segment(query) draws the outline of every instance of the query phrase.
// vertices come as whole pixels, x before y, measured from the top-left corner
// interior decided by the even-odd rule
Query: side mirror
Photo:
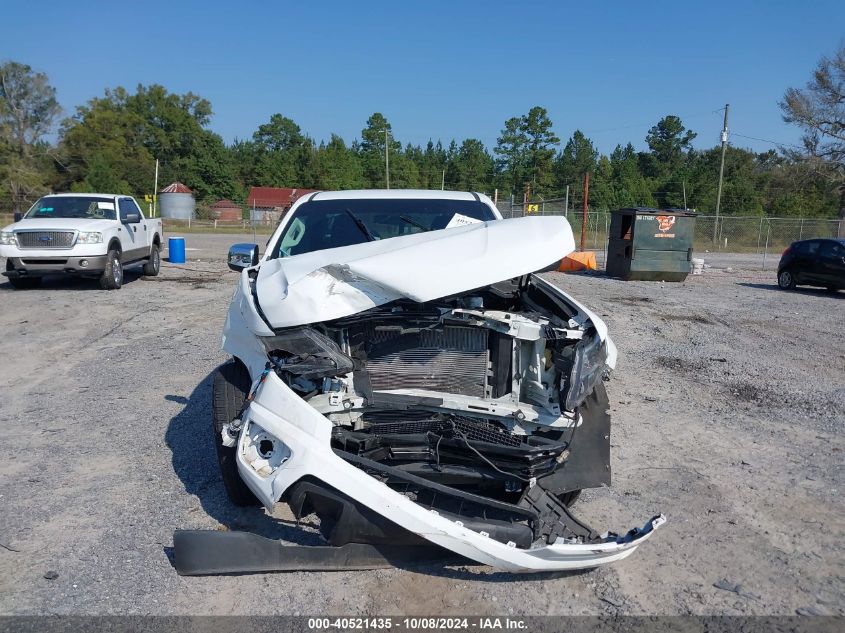
[[[21,212],[14,212],[13,217],[13,222],[17,223],[23,219],[23,213]]]
[[[257,265],[259,258],[259,248],[257,244],[247,243],[238,243],[232,245],[229,250],[228,257],[228,265],[231,270],[239,272],[246,268]]]
[[[139,213],[135,212],[128,212],[123,215],[123,223],[130,224],[138,223],[141,221],[141,217]]]

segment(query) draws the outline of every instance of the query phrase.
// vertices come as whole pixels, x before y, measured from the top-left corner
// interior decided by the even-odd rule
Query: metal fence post
[[[767,233],[766,237],[764,253],[763,258],[762,270],[765,270],[766,266],[767,253],[768,249],[770,233],[771,226],[770,223],[767,223]]]
[[[606,211],[604,215],[605,221],[605,229],[604,252],[604,260],[603,264],[605,272],[607,269],[607,263],[609,243],[609,215]]]

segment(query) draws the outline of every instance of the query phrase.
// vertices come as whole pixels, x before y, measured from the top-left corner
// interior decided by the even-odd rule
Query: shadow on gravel
[[[40,285],[32,289],[18,290],[18,292],[37,292],[41,290],[99,291],[104,292],[100,287],[98,278],[64,275],[51,275],[43,278]],[[132,284],[143,276],[140,270],[125,270],[124,274],[123,287]],[[15,290],[5,277],[1,277],[3,281],[0,285],[0,291],[13,291]]]
[[[268,515],[261,506],[243,508],[233,505],[229,500],[224,489],[217,462],[216,449],[212,441],[211,418],[211,393],[213,377],[213,371],[201,381],[186,400],[183,396],[165,395],[165,400],[184,404],[183,409],[169,421],[165,437],[166,443],[172,452],[172,467],[188,493],[196,496],[207,515],[231,530],[241,530],[251,532],[268,538],[279,539],[293,543],[314,545],[323,544],[318,534],[302,529],[293,521],[287,521]]]
[[[737,282],[737,285],[752,288],[778,291],[784,293],[797,293],[809,296],[827,297],[845,299],[845,291],[832,291],[820,288],[801,287],[797,287],[793,290],[788,291],[782,289],[775,283],[770,284],[746,282]]]
[[[563,571],[539,572],[513,572],[493,571],[493,568],[482,565],[473,561],[465,561],[469,567],[457,566],[455,562],[447,563],[449,567],[431,564],[401,566],[401,569],[427,575],[440,577],[455,580],[465,580],[477,582],[498,583],[512,583],[516,580],[523,582],[538,581],[543,582],[556,579],[585,575],[594,572],[597,568]]]

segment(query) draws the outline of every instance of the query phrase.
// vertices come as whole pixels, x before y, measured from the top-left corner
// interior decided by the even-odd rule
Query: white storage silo
[[[174,182],[160,191],[160,207],[161,217],[166,218],[182,220],[194,219],[195,215],[196,202],[192,192],[188,187],[179,182]]]

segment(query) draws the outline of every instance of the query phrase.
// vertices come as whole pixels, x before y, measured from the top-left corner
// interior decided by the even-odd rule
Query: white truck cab
[[[5,275],[15,289],[36,287],[45,275],[67,274],[99,277],[102,289],[118,289],[122,285],[124,267],[142,263],[144,275],[156,276],[160,269],[160,252],[163,236],[161,219],[146,219],[135,199],[130,196],[94,193],[49,194],[39,199],[22,218],[0,230],[0,255],[6,259]]]

